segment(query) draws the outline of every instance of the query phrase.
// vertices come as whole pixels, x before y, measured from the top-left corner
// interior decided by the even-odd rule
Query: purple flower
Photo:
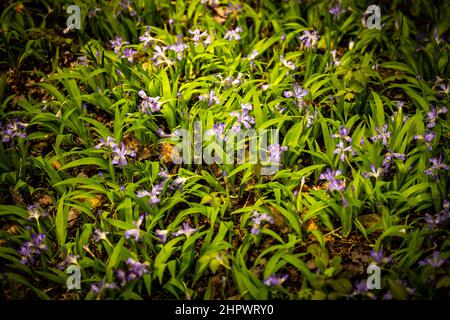
[[[131,5],[131,0],[123,0],[119,2],[119,4],[123,9],[128,11],[130,15],[131,16],[135,16],[137,13]]]
[[[275,104],[275,107],[278,111],[280,114],[284,112],[286,109],[285,107],[280,106],[279,102],[276,106]]]
[[[305,89],[301,88],[297,82],[295,82],[293,86],[293,91],[285,91],[284,96],[287,97],[294,96],[296,99],[301,100],[307,95],[309,91]]]
[[[199,100],[203,101],[207,100],[208,102],[208,107],[210,107],[215,104],[220,104],[221,102],[219,98],[215,95],[215,90],[212,90],[207,94],[199,96]]]
[[[267,286],[279,286],[288,279],[288,274],[282,275],[284,276],[279,277],[274,274],[272,274],[263,281],[263,283]]]
[[[427,147],[428,151],[432,151],[432,142],[435,136],[434,132],[430,131],[431,130],[427,130],[422,134],[424,135],[420,135],[416,134],[414,137],[415,140],[420,140],[424,141]]]
[[[167,235],[169,231],[167,230],[163,230],[157,229],[155,232],[156,236],[159,238],[162,243],[166,243],[167,237]]]
[[[262,84],[261,84],[258,88],[264,91],[265,91],[271,87],[269,83],[264,83]],[[281,113],[283,112],[285,108],[280,107],[278,103],[276,106],[276,107],[280,112]]]
[[[274,223],[274,219],[266,213],[262,213],[260,216],[256,210],[254,211],[253,212],[253,216],[252,218],[253,224],[251,232],[252,234],[257,235],[259,234],[262,222],[266,221],[272,224]]]
[[[318,39],[319,41],[320,36],[318,36],[316,31],[314,29],[313,31],[305,30],[301,36],[300,35],[299,39],[301,42],[303,47],[308,49],[314,47],[316,47],[317,43]]]
[[[439,85],[439,88],[441,89],[440,93],[441,92],[447,95],[450,93],[450,81],[446,86],[444,83]],[[444,114],[446,112],[445,110]]]
[[[449,213],[450,205],[450,201],[448,200],[444,200],[443,203],[443,209],[447,214]]]
[[[117,278],[118,278],[120,282],[120,286],[123,287],[130,281],[136,280],[142,277],[145,273],[149,273],[148,266],[148,262],[142,263],[139,262],[130,257],[125,262],[128,268],[127,272],[123,271],[122,269],[118,269],[116,272]]]
[[[47,248],[45,242],[45,234],[31,234],[31,240],[24,243],[19,250],[21,257],[21,264],[33,264],[36,257],[40,255],[43,250],[44,252]]]
[[[122,141],[121,144],[120,149],[118,146],[113,149],[113,159],[110,164],[116,165],[116,164],[120,167],[122,167],[128,164],[126,156],[135,157],[136,153],[132,150],[128,148],[127,149]]]
[[[77,63],[80,65],[84,66],[88,65],[89,62],[87,58],[85,57],[87,56],[81,56],[77,58]]]
[[[132,281],[142,277],[144,274],[149,272],[148,267],[148,263],[141,263],[137,261],[130,257],[130,258],[127,259],[126,263],[128,267],[128,270],[127,281]]]
[[[427,169],[425,171],[426,174],[431,176],[434,179],[438,178],[438,173],[440,169],[449,170],[450,170],[450,167],[447,165],[443,163],[443,157],[441,154],[439,157],[431,158],[430,157],[429,161],[432,165]]]
[[[39,219],[47,216],[48,214],[45,210],[38,205],[34,204],[33,205],[29,205],[27,208],[29,214],[29,218],[30,220],[33,219],[39,220]]]
[[[332,181],[330,180],[335,180],[338,176],[342,174],[342,171],[340,170],[333,171],[329,168],[327,168],[326,171],[319,176],[319,179],[323,180]]]
[[[309,92],[308,90],[301,88],[297,82],[295,82],[293,86],[293,91],[284,91],[283,93],[284,97],[288,98],[293,96],[297,99],[296,103],[298,104],[299,108],[301,108],[305,105],[304,98]]]
[[[390,291],[387,292],[383,295],[382,300],[392,300],[393,298],[392,293],[391,295]]]
[[[368,292],[367,282],[366,280],[362,280],[355,284],[355,288],[353,292],[352,293],[353,296],[356,295],[364,294]]]
[[[433,254],[432,258],[429,258],[419,261],[419,265],[422,266],[428,265],[436,269],[441,267],[446,261],[440,257],[440,252],[438,251],[434,251]]]
[[[217,123],[219,124],[214,124],[214,129],[212,130],[208,130],[206,134],[211,136],[214,135],[216,136],[223,141],[226,141],[227,139],[226,135],[225,134],[225,128],[226,124],[224,123]]]
[[[116,143],[115,139],[109,136],[106,139],[106,140],[102,138],[99,139],[99,144],[98,144],[93,148],[98,149],[99,149],[102,147],[107,147],[111,149],[113,149],[117,147],[117,143]]]
[[[78,255],[68,254],[65,259],[63,263],[62,264],[66,267],[70,265],[78,265],[78,258],[80,258],[80,256]]]
[[[435,126],[437,118],[438,118],[439,114],[443,114],[447,113],[448,109],[446,107],[438,108],[436,106],[430,105],[430,107],[431,111],[427,113],[427,117],[426,118],[429,122],[427,126],[429,127],[427,128],[432,128]]]
[[[382,140],[382,144],[386,146],[387,146],[388,142],[389,138],[390,139],[391,134],[388,130],[387,132],[388,125],[386,124],[384,125],[383,125],[381,129],[377,127],[375,127],[376,132],[377,130],[378,135],[376,135],[370,138],[372,142],[375,142],[379,140]]]
[[[116,274],[120,282],[121,287],[125,286],[127,282],[127,276],[125,272],[121,269],[118,269],[116,272]]]
[[[386,262],[389,262],[393,259],[390,257],[385,257],[383,254],[382,250],[381,249],[377,252],[374,250],[373,249],[370,253],[370,255],[374,261],[378,264]]]
[[[329,182],[328,189],[329,192],[334,191],[334,190],[342,192],[346,190],[346,187],[343,180],[339,179],[335,179],[343,172],[340,170],[333,171],[327,167],[326,171],[319,176],[319,179],[323,180],[327,180]]]
[[[360,141],[360,145],[363,146],[365,146],[365,141],[364,137],[361,137]]]
[[[383,169],[381,168],[376,168],[374,164],[370,164],[370,168],[371,168],[370,172],[366,172],[362,173],[362,176],[367,179],[367,178],[372,177],[373,177],[376,179],[377,179],[382,175],[383,171]]]
[[[18,119],[15,119],[10,122],[6,124],[5,128],[1,128],[0,135],[2,138],[2,142],[8,142],[13,139],[11,138],[17,137],[24,138],[27,136],[24,130],[28,125],[28,123],[24,123],[19,121]],[[1,127],[1,122],[0,125]]]
[[[227,88],[231,86],[236,86],[242,83],[243,83],[243,74],[241,73],[240,72],[236,78],[231,77],[233,76],[228,76],[228,77],[224,79],[225,87]]]
[[[115,71],[118,77],[122,77],[124,76],[123,72],[119,69],[117,69],[119,68],[115,69]],[[101,91],[99,87],[99,94],[101,94]],[[119,83],[121,83],[120,81]]]
[[[188,46],[182,42],[182,36],[180,35],[178,35],[178,39],[176,44],[169,45],[168,48],[168,49],[173,51],[177,53],[177,57],[179,61],[182,60],[183,56],[182,53],[183,55],[184,50],[188,48]]]
[[[251,109],[252,111],[252,106],[249,102],[245,104],[241,104],[242,111],[240,113],[238,112],[232,112],[231,111],[230,116],[236,117],[237,119],[236,123],[233,125],[232,130],[235,134],[241,130],[241,128],[242,124],[245,128],[250,129],[253,123],[254,124],[255,123],[255,119],[247,114]]]
[[[93,240],[96,242],[98,242],[102,240],[107,240],[107,234],[109,234],[109,232],[106,232],[100,229],[95,229],[93,233]]]
[[[47,248],[45,244],[45,234],[41,233],[42,234],[32,234],[31,237],[31,241],[36,250],[36,254],[40,254],[42,249],[44,252]]]
[[[211,37],[206,31],[202,32],[198,29],[194,29],[196,30],[189,30],[188,32],[193,35],[193,36],[192,40],[194,41],[194,45],[196,46],[201,43],[205,46],[205,47],[211,43]]]
[[[150,34],[151,27],[147,26],[147,28],[144,34],[145,35],[143,35],[139,37],[139,41],[143,43],[144,44],[144,48],[148,48],[153,42],[154,39]]]
[[[387,171],[389,168],[394,158],[399,159],[403,161],[405,161],[406,157],[405,154],[401,153],[394,153],[389,147],[387,150],[388,152],[386,153],[382,163],[383,170]]]
[[[338,66],[342,65],[342,62],[340,60],[337,56],[337,50],[335,49],[331,51],[332,58],[333,60],[331,66]]]
[[[341,161],[345,161],[346,157],[345,153],[350,153],[354,155],[355,153],[355,152],[352,147],[353,146],[349,146],[345,147],[343,141],[341,141],[336,145],[336,149],[334,150],[334,154],[338,154],[339,156]]]
[[[136,228],[125,231],[125,238],[128,239],[133,236],[135,241],[139,241],[140,229],[140,227],[144,219],[144,215],[140,215],[138,219],[138,220],[133,222]]]
[[[425,213],[425,220],[430,230],[435,228],[445,221],[447,218],[447,216],[443,216],[440,214],[439,214],[435,217],[427,213],[426,215]]]
[[[226,9],[225,15],[227,18],[229,14],[232,13],[237,13],[242,10],[243,7],[242,4],[238,3],[235,4],[237,5],[233,5],[233,4],[230,0],[228,3],[228,7]]]
[[[168,170],[164,168],[161,168],[159,174],[158,172],[158,177],[163,179],[165,181],[169,179],[170,177]]]
[[[28,241],[24,243],[19,250],[20,256],[21,254],[21,259],[20,263],[24,265],[28,264],[32,264],[34,263],[35,249],[31,242],[29,241]]]
[[[122,46],[126,44],[129,44],[129,42],[124,42],[121,37],[116,36],[115,39],[110,41],[111,45],[111,46],[116,54],[118,54]]]
[[[123,52],[122,58],[126,58],[130,63],[133,63],[133,56],[136,52],[137,51],[130,48],[125,48]]]
[[[306,128],[312,127],[311,126],[317,118],[318,116],[318,111],[316,110],[312,113],[308,111],[306,115],[307,121]]]
[[[349,129],[343,126],[341,126],[337,133],[332,135],[333,138],[341,138],[350,143],[352,142],[352,138],[348,136],[349,132]]]
[[[183,223],[183,227],[179,228],[179,230],[178,231],[173,233],[172,235],[175,236],[179,236],[183,234],[187,236],[185,237],[189,237],[198,230],[196,229],[198,228],[191,228],[187,222]]]
[[[251,230],[251,233],[255,235],[258,235],[260,231],[260,228],[258,226],[254,225]]]
[[[115,283],[107,283],[103,281],[101,281],[99,282],[91,285],[91,291],[96,294],[98,294],[104,290],[107,289],[114,289],[117,287]]]
[[[164,63],[169,66],[173,64],[173,62],[169,60],[167,56],[166,57],[165,52],[168,48],[163,46],[161,47],[158,45],[155,46],[155,50],[153,53],[152,60],[156,67],[157,67]]]
[[[279,144],[273,144],[268,146],[268,151],[270,155],[270,162],[280,163],[281,159],[282,152],[288,150],[288,147],[284,146],[282,146]]]
[[[162,138],[171,138],[172,136],[172,134],[166,134],[162,128],[158,128],[157,131],[158,135]]]
[[[137,192],[137,197],[140,198],[147,196],[151,195],[149,194],[151,193],[145,190],[141,190]]]
[[[140,90],[138,93],[139,97],[141,97],[142,101],[140,105],[140,109],[143,113],[150,114],[153,112],[159,112],[161,108],[161,103],[159,102],[160,98],[159,96],[155,97],[149,97],[144,90]],[[150,113],[149,109],[149,107],[151,111]]]
[[[224,38],[224,39],[229,40],[240,40],[240,34],[243,30],[241,29],[243,28],[237,27],[233,30],[228,30],[225,35]]]
[[[281,55],[280,58],[280,62],[286,67],[291,70],[295,70],[296,68],[295,64],[293,62],[285,60],[283,55]]]
[[[435,27],[434,29],[433,36],[434,34],[434,39],[438,45],[441,41],[441,39],[439,37],[439,31],[438,27]]]
[[[91,18],[94,16],[96,16],[96,13],[101,11],[101,8],[95,8],[95,9],[88,11],[88,17]]]
[[[343,180],[339,179],[340,180],[331,180],[329,183],[328,187],[328,191],[334,191],[334,190],[342,192],[346,190],[346,187]],[[343,200],[347,201],[344,199],[343,199]]]
[[[251,53],[246,57],[251,61],[252,61],[256,58],[259,53],[259,51],[255,50],[253,50],[252,53]]]
[[[187,181],[188,178],[179,177],[178,175],[178,177],[174,179],[173,184],[173,186],[178,187],[176,188],[181,189],[186,181]],[[173,187],[172,188],[173,190]]]
[[[334,19],[337,19],[342,12],[343,14],[344,10],[338,5],[340,4],[336,4],[335,6],[329,9],[329,13],[331,13],[334,17]]]
[[[154,185],[152,188],[151,192],[145,191],[147,190],[138,191],[137,193],[137,197],[142,198],[140,197],[148,196],[149,198],[149,203],[153,208],[154,204],[156,204],[160,202],[160,198],[158,197],[163,189],[163,186],[164,182],[162,182],[162,183]]]
[[[432,140],[433,140],[435,136],[434,132],[430,131],[431,130],[426,130],[423,135],[423,138],[425,142],[432,142]]]
[[[158,197],[163,189],[163,185],[161,184],[157,184],[152,187],[152,190],[149,195],[149,204],[152,206],[160,202],[160,198]]]

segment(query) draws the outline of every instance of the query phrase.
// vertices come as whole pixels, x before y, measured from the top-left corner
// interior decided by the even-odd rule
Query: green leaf
[[[56,229],[56,235],[57,241],[60,247],[64,247],[67,234],[67,230],[68,208],[64,206],[64,203],[66,194],[64,194],[59,200],[57,209],[55,225]]]
[[[347,294],[351,292],[353,287],[352,284],[349,279],[341,278],[340,279],[334,280],[330,282],[330,284],[334,290],[335,290],[341,293],[345,293]]]
[[[84,165],[96,165],[100,167],[101,169],[106,170],[108,169],[108,166],[105,160],[100,158],[88,157],[89,158],[84,158],[72,161],[72,162],[65,164],[67,165],[62,166],[61,170],[65,170],[71,168]]]
[[[113,270],[115,270],[117,267],[120,261],[119,260],[125,239],[124,237],[121,237],[119,241],[115,246],[113,251],[110,257],[107,265],[108,271],[108,275],[109,281],[111,281]]]

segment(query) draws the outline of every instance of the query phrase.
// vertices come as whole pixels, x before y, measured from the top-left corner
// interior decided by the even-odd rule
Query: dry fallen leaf
[[[172,144],[165,142],[163,142],[161,146],[160,153],[161,151],[161,160],[166,164],[172,162],[172,158],[174,157],[176,158],[180,158],[180,155],[178,150]]]
[[[313,217],[303,223],[302,226],[303,231],[310,231],[319,230],[319,229],[317,225],[317,217]],[[307,212],[301,214],[302,221],[303,220],[306,215],[306,213]]]
[[[87,198],[80,198],[79,200],[82,202],[87,202],[89,203],[91,208],[94,209],[95,209],[101,206],[103,203],[105,199],[103,195],[99,194],[97,194],[93,197]]]
[[[50,196],[46,195],[42,196],[42,197],[38,199],[37,203],[41,206],[45,206],[53,204],[52,203],[52,198]]]
[[[16,6],[15,9],[16,13],[22,14],[24,12],[25,8],[26,7],[22,4],[24,3],[19,2]]]
[[[335,241],[335,237],[331,234],[326,234],[328,235],[324,235],[323,239],[325,243],[333,243]]]
[[[314,270],[318,267],[317,266],[314,261],[315,260],[308,260],[306,264],[306,266],[309,268],[307,269]]]
[[[100,207],[103,203],[104,199],[102,195],[96,195],[96,197],[87,199],[88,201],[91,205],[91,207],[95,209],[96,208]]]
[[[76,220],[79,216],[80,211],[79,210],[74,208],[70,208],[68,214],[68,223],[71,228],[75,223]]]
[[[316,222],[316,219],[310,219],[303,224],[305,231],[314,231],[319,229]]]
[[[140,161],[150,159],[151,153],[151,149],[149,147],[145,147],[139,152],[138,157],[138,161]]]
[[[55,169],[59,170],[63,167],[62,166],[58,160],[56,160],[51,163],[51,164]]]
[[[214,18],[217,22],[221,24],[226,21],[226,12],[227,14],[226,8],[220,7],[216,7],[215,9],[214,7],[215,15],[214,13]]]
[[[11,225],[6,231],[11,234],[18,234],[20,233],[20,229],[19,229],[18,225]]]

